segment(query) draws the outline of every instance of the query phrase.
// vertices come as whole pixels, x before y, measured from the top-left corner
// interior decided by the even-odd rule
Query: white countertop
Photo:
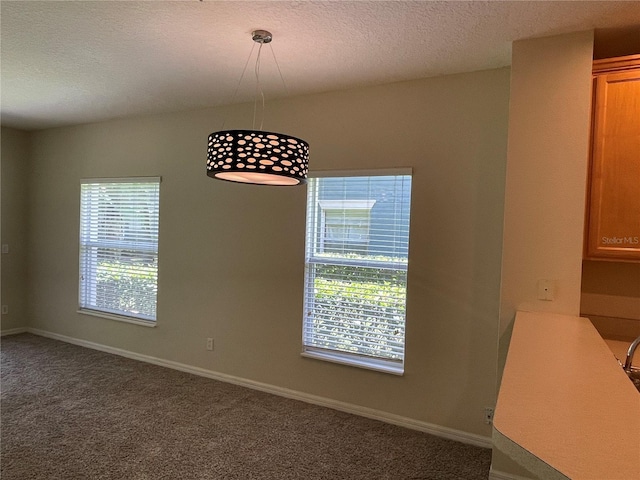
[[[640,479],[640,394],[618,364],[612,352],[587,318],[543,313],[517,312],[494,418],[494,442],[497,447],[534,474],[545,479],[564,479],[623,480]]]

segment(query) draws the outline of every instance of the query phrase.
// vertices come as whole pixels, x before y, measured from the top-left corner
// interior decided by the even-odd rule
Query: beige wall
[[[508,68],[268,102],[265,130],[285,131],[311,142],[311,170],[410,167],[414,168],[408,289],[406,369],[403,378],[300,357],[304,258],[305,188],[274,188],[232,184],[213,180],[205,175],[206,138],[228,114],[227,128],[246,127],[251,117],[251,105],[123,120],[33,133],[31,172],[30,261],[31,327],[344,402],[487,437],[491,431],[483,421],[483,408],[495,404],[496,361],[509,82]],[[157,328],[149,328],[77,314],[79,182],[82,177],[111,177],[161,174],[159,298]],[[205,351],[205,337],[215,338],[215,352]]]
[[[640,298],[640,263],[600,261],[593,261],[583,260],[582,289],[582,293]]]
[[[630,342],[640,335],[640,263],[600,261],[592,261],[584,260],[582,267],[581,315],[589,318],[604,338],[613,339]]]
[[[18,328],[24,328],[27,324],[26,310],[27,306],[27,206],[27,187],[28,133],[17,130],[1,127],[1,203],[1,244],[9,245],[9,254],[2,254],[1,261],[1,304],[9,306],[9,313],[1,317],[1,330],[5,332]]]
[[[499,378],[506,356],[512,323],[517,309],[578,315],[580,307],[581,270],[590,120],[593,31],[558,36],[518,41],[513,44],[510,95],[501,290],[499,364]],[[494,448],[492,469],[527,476],[524,471]],[[537,300],[537,283],[542,278],[555,282],[555,300],[549,301]]]

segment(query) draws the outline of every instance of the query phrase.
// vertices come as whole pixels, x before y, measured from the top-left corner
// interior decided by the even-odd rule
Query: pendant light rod
[[[229,104],[233,105],[236,98],[250,61],[255,47],[255,44],[254,44],[248,56],[243,69],[239,80],[237,84]],[[225,115],[221,126],[221,130],[223,130],[227,119],[227,115]]]
[[[256,80],[256,89],[254,97],[254,102],[253,123],[252,127],[255,131],[255,126],[257,109],[258,99],[258,95],[260,95],[262,104],[261,113],[261,121],[260,125],[259,130],[263,129],[264,120],[265,102],[265,98],[264,93],[261,87],[260,80],[260,66],[261,52],[263,44],[261,42],[258,50],[255,67],[254,71]]]
[[[271,43],[273,36],[268,30],[256,30],[252,32],[252,40],[259,44],[255,67],[256,85],[256,93],[254,99],[254,108],[253,129],[255,129],[256,116],[258,99],[258,94],[260,95],[262,103],[261,116],[261,120],[259,130],[262,131],[264,123],[265,101],[265,96],[260,84],[260,69],[261,51],[263,45]]]

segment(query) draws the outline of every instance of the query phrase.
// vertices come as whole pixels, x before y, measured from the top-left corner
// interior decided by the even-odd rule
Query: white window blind
[[[403,371],[405,336],[405,316],[408,254],[411,175],[360,176],[311,178],[308,183],[303,338],[303,348],[306,356],[398,373]]]
[[[80,309],[100,312],[150,321],[156,321],[159,203],[159,178],[82,180],[81,186],[80,239],[80,264],[79,301]]]

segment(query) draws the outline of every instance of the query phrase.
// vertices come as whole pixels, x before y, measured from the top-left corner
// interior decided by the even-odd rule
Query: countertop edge
[[[533,474],[545,479],[619,479],[634,478],[638,471],[637,455],[640,450],[640,417],[635,412],[640,411],[640,394],[627,377],[607,345],[587,318],[570,315],[518,311],[516,317],[495,412],[492,438],[496,447]]]
[[[537,477],[547,480],[570,480],[569,478],[509,438],[503,434],[494,426],[492,432],[492,440],[495,447],[504,453],[521,466]]]

